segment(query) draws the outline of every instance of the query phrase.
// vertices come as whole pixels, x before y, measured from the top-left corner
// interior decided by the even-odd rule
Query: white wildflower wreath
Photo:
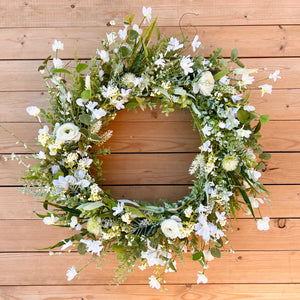
[[[254,210],[267,199],[267,191],[259,179],[264,165],[263,160],[270,159],[270,154],[263,153],[259,142],[261,125],[269,120],[268,115],[258,115],[248,101],[250,93],[249,87],[254,81],[254,76],[249,76],[258,69],[246,69],[239,59],[237,49],[233,50],[229,59],[222,58],[220,48],[207,58],[197,53],[202,48],[197,34],[190,44],[187,37],[180,39],[161,35],[155,21],[150,23],[152,9],[143,7],[143,21],[151,24],[144,30],[133,22],[134,15],[127,16],[124,21],[125,27],[116,33],[114,29],[115,22],[111,20],[112,31],[102,43],[103,49],[87,64],[75,60],[75,66],[67,65],[57,57],[59,50],[63,50],[63,44],[56,40],[52,46],[56,56],[52,59],[50,55],[39,68],[48,88],[50,107],[47,111],[36,107],[28,107],[27,112],[38,119],[41,125],[38,135],[38,142],[42,149],[35,157],[40,160],[38,164],[26,170],[24,190],[42,198],[45,214],[37,214],[45,224],[70,228],[75,231],[73,235],[46,249],[59,247],[63,250],[76,248],[80,255],[90,254],[88,262],[99,261],[107,252],[114,251],[120,264],[116,270],[116,282],[122,282],[136,265],[142,270],[156,265],[154,273],[149,279],[150,286],[158,289],[165,283],[164,274],[168,272],[176,272],[176,257],[183,259],[183,252],[189,251],[192,259],[203,266],[198,274],[197,283],[207,283],[205,272],[208,261],[221,256],[221,251],[230,249],[225,232],[231,227],[231,216],[235,216],[235,210],[242,210],[253,215],[259,230],[269,230],[269,217],[255,217]],[[178,201],[171,203],[163,199],[156,204],[145,203],[122,199],[116,200],[102,185],[102,156],[109,154],[109,149],[105,148],[105,143],[113,133],[106,129],[109,122],[114,119],[120,110],[137,108],[158,108],[167,115],[177,109],[188,110],[192,116],[194,128],[199,131],[199,152],[191,163],[189,172],[194,178],[189,194]],[[74,264],[67,272],[68,280],[72,280],[83,268]],[[262,93],[271,93],[272,85],[261,85]],[[276,81],[279,77],[279,70],[268,77]],[[157,34],[157,40],[149,44],[154,30]],[[185,54],[188,49],[194,52],[193,56]]]

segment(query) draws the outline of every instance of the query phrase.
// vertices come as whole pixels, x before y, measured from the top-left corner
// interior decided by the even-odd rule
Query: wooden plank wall
[[[270,188],[273,210],[265,206],[262,213],[271,217],[270,232],[258,232],[254,221],[240,215],[236,225],[237,230],[229,234],[236,254],[224,254],[221,260],[212,262],[208,271],[209,284],[199,286],[195,284],[198,266],[188,261],[179,273],[167,275],[167,290],[163,292],[150,289],[147,284],[150,273],[138,271],[129,277],[126,283],[116,288],[109,285],[116,260],[111,255],[100,271],[93,266],[84,271],[81,279],[66,282],[65,272],[79,257],[75,254],[49,256],[48,252],[39,252],[35,250],[65,237],[68,232],[45,226],[33,214],[34,210],[40,210],[40,205],[28,196],[23,196],[16,188],[21,167],[12,162],[0,163],[0,299],[44,300],[83,299],[300,299],[300,116],[300,2],[296,0],[210,0],[168,0],[162,1],[112,0],[0,0],[0,122],[13,131],[33,147],[37,126],[24,110],[29,105],[47,106],[44,86],[37,71],[37,65],[50,53],[53,40],[58,39],[64,43],[66,50],[60,54],[63,59],[71,59],[75,48],[80,58],[87,59],[100,47],[99,40],[105,36],[107,22],[113,19],[120,25],[124,15],[132,12],[139,16],[143,5],[152,6],[154,16],[159,16],[159,23],[164,33],[175,33],[179,31],[178,23],[181,17],[184,32],[193,36],[196,32],[205,46],[205,55],[220,46],[227,55],[236,46],[247,67],[266,66],[265,76],[276,69],[281,69],[282,78],[274,86],[273,95],[261,98],[258,90],[253,90],[252,101],[260,113],[269,113],[271,121],[263,130],[265,150],[274,153],[263,174],[262,181]],[[187,193],[190,179],[187,175],[187,169],[198,146],[197,135],[191,129],[189,116],[177,111],[167,119],[157,111],[141,113],[121,113],[111,126],[115,133],[110,143],[113,154],[105,162],[106,183],[117,197],[126,197],[138,200],[151,200],[160,196],[175,200]],[[0,130],[0,154],[26,152],[8,135]]]

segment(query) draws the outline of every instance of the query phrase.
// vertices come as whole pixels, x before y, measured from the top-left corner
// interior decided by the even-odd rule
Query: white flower
[[[145,5],[142,9],[142,13],[143,13],[145,19],[144,20],[144,25],[147,19],[148,22],[149,24],[152,16],[151,13],[152,15],[152,8],[150,7],[146,8]]]
[[[111,26],[115,26],[116,24],[115,20],[112,20],[109,22]]]
[[[241,85],[248,85],[252,84],[254,80],[254,76],[250,76],[247,74],[243,74],[242,76],[242,80]]]
[[[57,50],[64,50],[64,46],[62,42],[60,41],[55,40],[52,45],[52,49],[55,53]]]
[[[218,126],[222,129],[224,129],[226,125],[224,122],[219,122]]]
[[[125,109],[124,103],[126,102],[123,100],[116,100],[114,104],[117,110]]]
[[[43,160],[46,159],[46,154],[42,151],[40,151],[36,156],[36,158]]]
[[[255,111],[255,107],[251,105],[248,104],[246,105],[242,108],[246,111],[252,112],[250,111]]]
[[[205,260],[206,261],[208,262],[214,260],[214,256],[211,254],[210,250],[203,250],[203,252]]]
[[[69,224],[71,228],[76,228],[74,227],[78,224],[78,220],[76,216],[72,216],[71,218],[71,222]]]
[[[242,100],[242,98],[243,100],[242,95],[233,95],[231,98],[235,104],[238,100],[239,101]]]
[[[71,240],[67,241],[69,242],[63,241],[65,243],[61,248],[62,252],[63,251],[69,247],[74,245],[73,244]]]
[[[167,52],[171,51],[171,50],[175,51],[183,47],[185,45],[181,44],[180,44],[179,40],[173,37],[171,37],[168,43],[168,45],[166,51]]]
[[[269,217],[263,217],[263,218],[258,220],[257,222],[257,226],[258,230],[262,231],[266,231],[270,229],[269,223],[270,219]]]
[[[190,218],[193,212],[193,210],[192,206],[188,206],[184,211],[185,216],[188,218]]]
[[[257,208],[259,207],[259,203],[263,204],[265,202],[260,198],[249,197],[249,199],[251,203],[253,208]]]
[[[202,129],[203,134],[206,136],[210,136],[211,134],[211,129],[212,131],[213,127],[209,126],[206,124]]]
[[[88,100],[87,99],[83,99],[79,98],[76,100],[76,104],[79,106],[83,106],[82,107],[86,104]]]
[[[121,28],[118,32],[119,37],[123,40],[125,40],[127,36],[127,28],[124,28],[122,31]]]
[[[216,222],[219,222],[221,226],[225,226],[226,222],[226,215],[225,217],[226,212],[219,213],[217,210],[216,213],[217,218]]]
[[[77,270],[76,272],[75,266],[72,266],[71,268],[67,270],[66,277],[67,275],[67,280],[70,281],[77,275]]]
[[[164,67],[165,65],[165,60],[163,59],[163,55],[164,54],[160,53],[159,59],[157,59],[154,63],[155,65]]]
[[[113,212],[114,211],[113,215],[115,216],[121,213],[122,212],[123,212],[124,207],[124,203],[122,202],[118,202],[118,205],[117,206],[112,208]]]
[[[85,89],[90,90],[91,88],[91,84],[90,75],[87,75],[85,78]]]
[[[173,239],[177,238],[180,234],[180,230],[182,227],[182,226],[181,222],[178,222],[178,221],[171,218],[172,219],[167,219],[162,222],[161,225],[161,229],[164,235],[169,238]]]
[[[92,112],[92,118],[95,119],[99,119],[103,117],[107,114],[107,112],[101,108],[97,109],[94,109]]]
[[[149,277],[149,284],[151,288],[153,288],[160,289],[161,285],[154,275],[153,275]]]
[[[198,219],[199,222],[196,224],[195,225],[194,230],[195,230],[197,235],[202,236],[203,240],[206,242],[208,242],[210,239],[210,233],[211,235],[210,229],[205,217],[201,214]]]
[[[238,165],[239,161],[236,156],[230,156],[226,155],[222,161],[222,165],[223,169],[225,169],[227,171],[232,171],[236,169]]]
[[[193,92],[196,94],[200,92],[202,95],[206,96],[210,96],[212,91],[213,91],[214,85],[215,82],[212,73],[209,71],[207,71],[202,73],[200,78],[197,82],[193,84]]]
[[[122,221],[125,223],[130,224],[133,218],[131,213],[129,212],[125,213],[125,214],[121,216]]]
[[[197,284],[201,283],[206,284],[208,281],[207,277],[202,273],[199,272],[197,275],[198,276],[197,280]]]
[[[134,24],[132,29],[136,31],[136,33],[137,31],[139,35],[141,35],[143,31],[140,27],[139,29],[139,26],[136,24]]]
[[[279,76],[280,72],[280,70],[276,70],[274,73],[269,75],[269,79],[273,79],[275,83],[277,80],[277,79],[281,79],[281,76]]]
[[[54,165],[51,167],[51,171],[53,175],[57,175],[55,174],[59,171],[57,170],[60,170],[60,167],[58,165]]]
[[[102,243],[101,241],[96,241],[85,239],[81,239],[80,242],[85,244],[87,247],[87,252],[91,252],[93,254],[97,254],[99,256],[103,248]]]
[[[272,92],[272,85],[266,84],[262,85],[258,87],[261,88],[262,95],[263,97],[265,93],[267,93],[271,94]]]
[[[198,41],[199,37],[197,34],[194,38],[193,42],[191,43],[193,50],[194,53],[198,47],[199,48],[201,44],[201,43],[202,42]]]
[[[184,56],[180,62],[180,65],[184,71],[184,74],[187,75],[190,73],[193,73],[193,69],[191,68],[194,64],[191,60],[189,56],[185,57]]]
[[[206,152],[207,151],[211,152],[212,150],[210,146],[211,144],[211,143],[209,140],[207,141],[206,142],[202,144],[201,149],[202,152]]]
[[[258,181],[261,176],[261,173],[260,172],[253,169],[248,169],[250,170],[246,170],[246,172],[251,179],[255,181]]]
[[[57,141],[64,143],[64,142],[69,141],[73,141],[78,142],[80,138],[81,134],[78,127],[72,123],[65,123],[58,128],[56,132],[56,137]]]
[[[38,107],[34,106],[30,106],[26,108],[27,113],[32,116],[37,117],[38,117],[39,113],[40,113],[40,109]]]
[[[238,136],[244,138],[242,137],[249,138],[252,132],[251,130],[245,130],[242,128],[241,128],[237,130],[237,134]]]
[[[109,62],[109,53],[107,51],[103,50],[99,51],[98,49],[97,52],[100,58],[104,63]]]
[[[53,64],[55,69],[59,69],[63,68],[63,61],[61,59],[57,58],[53,58]]]
[[[223,86],[226,86],[230,84],[230,78],[228,76],[224,76],[219,80],[219,84]]]
[[[109,45],[111,45],[113,42],[114,44],[114,42],[117,37],[115,32],[110,32],[112,33],[106,34]]]
[[[52,213],[50,217],[44,217],[43,220],[44,224],[49,225],[54,225],[59,219],[58,217],[54,217],[54,216]]]
[[[49,153],[52,157],[53,156],[57,154],[57,150],[61,149],[61,143],[59,141],[55,141],[48,145]]]
[[[67,191],[69,188],[69,184],[74,184],[76,181],[74,177],[69,175],[65,177],[61,176],[58,177],[60,178],[52,180],[53,185],[56,187],[57,191],[58,194],[62,192],[63,191]]]

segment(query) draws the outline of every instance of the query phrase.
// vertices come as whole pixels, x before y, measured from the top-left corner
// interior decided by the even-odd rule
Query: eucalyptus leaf
[[[79,118],[80,122],[86,125],[90,125],[91,121],[91,116],[88,114],[82,114],[78,116],[80,117]]]
[[[85,255],[87,251],[86,249],[86,245],[83,243],[79,243],[77,247],[77,250],[80,255]]]
[[[269,121],[269,115],[261,115],[260,118],[261,123],[264,124],[268,123]]]
[[[267,153],[261,153],[259,156],[260,159],[265,160],[269,160],[271,158],[271,154]]]
[[[215,248],[211,248],[210,251],[212,255],[213,256],[217,258],[220,258],[221,257],[221,253],[219,249],[214,247]]]
[[[79,63],[76,67],[76,71],[79,73],[83,71],[87,68],[88,68],[88,65],[83,63]]]
[[[90,202],[82,204],[76,208],[82,211],[90,211],[94,209],[96,209],[104,205],[103,202],[97,201],[99,202]]]
[[[89,99],[91,96],[91,90],[84,90],[81,94],[81,98],[84,99]]]

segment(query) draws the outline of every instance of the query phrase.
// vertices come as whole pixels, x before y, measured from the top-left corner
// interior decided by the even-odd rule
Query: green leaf
[[[177,270],[172,261],[168,261],[170,262],[168,264],[171,269],[175,272],[177,272]]]
[[[238,55],[238,49],[234,48],[233,50],[232,48],[231,55],[231,60],[234,61],[237,59]]]
[[[127,34],[130,40],[133,41],[137,39],[138,37],[138,32],[132,29],[131,29],[129,30],[128,30]]]
[[[253,133],[255,134],[259,132],[261,128],[261,122],[260,120],[254,129]]]
[[[124,246],[122,245],[114,244],[113,246],[112,244],[111,250],[117,253],[119,253],[123,251],[124,250]]]
[[[271,158],[271,154],[267,153],[261,153],[259,156],[260,159],[265,160],[269,160]]]
[[[217,81],[229,73],[229,70],[225,69],[226,70],[223,70],[214,75],[215,82],[216,81]]]
[[[240,122],[244,124],[247,123],[248,120],[250,115],[249,112],[243,110],[239,110],[237,113],[237,116]]]
[[[133,20],[135,16],[134,14],[129,14],[131,15],[127,15],[124,19],[124,24],[127,25],[131,25]]]
[[[255,170],[260,171],[258,170],[263,170],[265,168],[265,164],[261,161],[255,168]]]
[[[186,92],[182,87],[178,87],[176,88],[175,88],[173,93],[176,95],[180,95],[181,96],[185,94]]]
[[[217,258],[220,258],[221,257],[221,253],[219,249],[217,248],[211,248],[210,251],[212,255],[213,256]]]
[[[132,213],[139,217],[145,217],[145,215],[138,209],[134,207],[129,206],[125,206],[125,208],[127,211]]]
[[[81,98],[84,99],[89,99],[91,96],[91,90],[84,90],[81,94]]]
[[[145,42],[144,42],[146,46],[147,46],[150,41],[151,38],[155,27],[156,21],[157,23],[157,17],[154,21],[154,22],[151,23],[148,28],[149,28],[149,31],[145,39]]]
[[[79,73],[83,71],[87,68],[88,68],[88,65],[83,63],[79,63],[76,67],[76,71]]]
[[[129,55],[131,52],[130,48],[129,48],[125,46],[121,46],[119,49],[119,51],[121,58],[125,58],[125,57],[129,56]]]
[[[72,236],[72,239],[76,241],[79,241],[84,238],[81,234],[74,234],[76,235]]]
[[[96,141],[100,141],[100,138],[98,134],[92,133],[90,137],[91,140]]]
[[[144,57],[147,58],[148,56],[148,51],[146,46],[144,42],[142,44],[144,52]]]
[[[269,121],[269,115],[261,115],[260,118],[261,123],[264,124],[268,123]]]
[[[78,244],[77,250],[80,255],[85,255],[86,253],[86,245],[83,243],[79,243],[81,244]]]
[[[161,36],[160,30],[158,26],[156,26],[157,34],[157,40],[160,40]]]
[[[237,58],[235,61],[236,64],[242,68],[243,68],[246,66]]]
[[[91,121],[91,116],[88,114],[82,114],[78,116],[80,117],[79,118],[80,122],[86,125],[90,125]]]
[[[204,255],[202,251],[195,253],[191,255],[191,257],[193,261],[197,261],[201,259],[205,260],[204,259]]]
[[[51,72],[54,74],[57,73],[62,73],[71,74],[71,72],[65,69],[61,68],[62,69],[55,69]]]
[[[104,205],[103,202],[97,201],[99,202],[91,202],[82,204],[76,208],[79,209],[82,211],[88,211],[99,208],[100,207]]]

